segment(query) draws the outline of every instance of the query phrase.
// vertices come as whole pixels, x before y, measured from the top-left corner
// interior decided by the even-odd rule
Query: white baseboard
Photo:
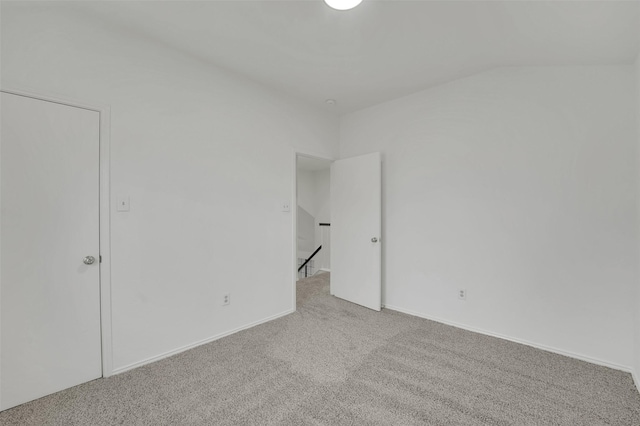
[[[147,359],[114,369],[112,373],[113,375],[122,373],[142,366],[177,354],[188,350],[211,342],[252,327],[268,322],[295,312],[294,308],[284,312],[256,321],[234,329],[178,348]]]
[[[640,392],[640,378],[635,370],[635,368],[631,373],[636,387],[639,392]]]
[[[326,268],[319,268],[319,271],[327,272],[331,272],[331,270]]]
[[[636,386],[640,385],[640,383],[635,377],[633,369],[629,366],[625,366],[576,353],[559,349],[525,340],[504,335],[469,326],[455,322],[434,317],[399,307],[384,304],[384,308],[396,311],[426,319],[463,329],[474,332],[529,346],[550,352],[591,363],[630,373],[634,376]]]

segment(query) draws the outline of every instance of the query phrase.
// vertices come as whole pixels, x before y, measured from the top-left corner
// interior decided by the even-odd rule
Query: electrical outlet
[[[291,208],[290,207],[290,203],[288,202],[283,202],[282,205],[282,212],[290,212]]]
[[[226,294],[224,294],[222,298],[222,305],[225,306],[230,304],[230,294],[228,293]]]
[[[459,289],[458,292],[458,299],[462,300],[466,300],[466,290],[464,289]]]

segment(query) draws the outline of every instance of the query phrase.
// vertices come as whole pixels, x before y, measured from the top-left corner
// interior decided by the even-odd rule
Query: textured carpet
[[[0,425],[365,425],[640,425],[640,397],[629,374],[388,310],[377,313],[328,295],[328,273],[298,282],[298,312],[140,368],[110,378],[93,381],[0,413]]]

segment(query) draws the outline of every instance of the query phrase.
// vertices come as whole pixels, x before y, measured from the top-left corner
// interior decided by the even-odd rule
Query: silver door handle
[[[373,237],[372,239],[371,237],[371,242],[373,243],[377,243],[378,241],[379,240],[375,237]]]
[[[95,257],[91,256],[87,256],[83,258],[83,263],[87,265],[92,265],[95,261]]]

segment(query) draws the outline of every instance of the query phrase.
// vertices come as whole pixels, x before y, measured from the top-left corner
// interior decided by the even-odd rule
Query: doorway
[[[338,160],[315,157],[300,153],[294,154],[294,240],[293,245],[295,269],[293,291],[294,306],[299,307],[300,298],[298,292],[306,281],[315,278],[318,271],[325,273],[322,291],[341,299],[378,311],[382,309],[382,278],[381,274],[382,260],[381,242],[382,220],[382,159],[379,151]],[[313,201],[305,201],[305,187],[329,186],[324,194],[312,196]],[[308,172],[325,173],[326,177],[322,184],[315,183],[317,179],[309,177]],[[321,229],[324,225],[328,230],[328,245],[314,235],[323,235]],[[322,211],[317,205],[327,206],[327,216],[315,217],[314,212]],[[310,262],[316,258],[320,258],[320,268]],[[322,252],[324,257],[317,257]]]
[[[109,110],[16,91],[1,90],[2,120],[0,146],[0,201],[2,210],[0,228],[0,411],[109,374],[111,362],[109,257],[108,138]]]
[[[299,289],[305,285],[313,285],[320,282],[311,278],[321,276],[326,281],[328,279],[331,268],[330,263],[331,239],[330,176],[330,166],[334,160],[296,153],[295,160],[295,188],[293,208],[295,213],[295,288]],[[296,305],[300,301],[296,299]]]

